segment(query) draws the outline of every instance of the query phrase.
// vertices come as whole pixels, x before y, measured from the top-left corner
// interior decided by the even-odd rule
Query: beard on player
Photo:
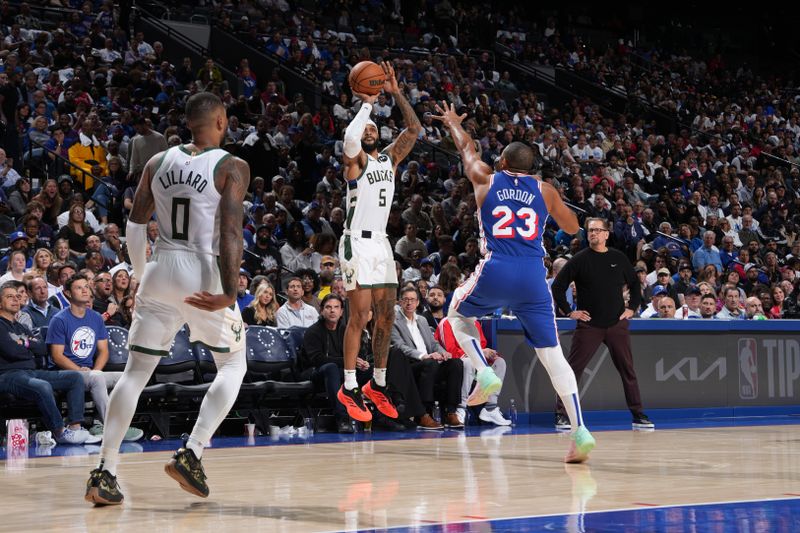
[[[375,140],[371,143],[367,143],[366,141],[362,140],[361,142],[361,146],[363,151],[368,154],[372,154],[375,150],[377,150],[378,145],[378,141],[376,140]]]

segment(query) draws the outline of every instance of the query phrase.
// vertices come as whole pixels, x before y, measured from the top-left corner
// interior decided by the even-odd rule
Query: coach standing
[[[632,414],[634,428],[654,428],[654,425],[642,411],[639,387],[633,365],[628,322],[640,305],[639,280],[627,257],[622,252],[607,247],[606,243],[609,236],[609,227],[606,220],[599,218],[587,218],[587,230],[590,247],[579,252],[562,268],[551,287],[556,305],[564,314],[577,321],[568,359],[579,383],[585,369],[601,343],[605,343],[609,350],[614,364],[621,376],[627,404]],[[558,400],[556,406],[556,428],[568,430],[569,424],[563,404]],[[564,295],[572,281],[577,285],[577,310],[573,312]],[[623,299],[623,289],[627,285],[631,297],[627,308]]]

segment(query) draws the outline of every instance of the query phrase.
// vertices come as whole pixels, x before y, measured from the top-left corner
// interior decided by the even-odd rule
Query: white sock
[[[577,382],[573,371],[567,362],[560,344],[553,347],[536,348],[537,356],[548,373],[552,384],[563,403],[570,421],[573,431],[583,424],[581,408],[578,393]]]
[[[196,423],[187,443],[187,448],[191,449],[199,459],[202,455],[203,449],[207,444],[236,401],[246,370],[245,350],[241,350],[227,354],[221,354],[212,352],[217,369],[217,374],[202,402]]]
[[[448,321],[452,328],[455,338],[459,345],[469,357],[476,372],[480,372],[489,365],[480,345],[480,334],[475,324],[475,318],[468,318],[461,315],[451,307],[448,316]]]
[[[345,369],[344,372],[344,386],[346,390],[351,390],[357,388],[358,384],[356,378],[356,371],[354,368],[353,370]]]
[[[125,370],[122,376],[111,393],[104,422],[104,432],[98,464],[115,477],[119,460],[119,448],[133,417],[141,393],[159,362],[161,358],[132,351],[129,355]]]
[[[378,386],[385,387],[386,385],[386,368],[374,368],[373,374],[373,378],[375,382]]]

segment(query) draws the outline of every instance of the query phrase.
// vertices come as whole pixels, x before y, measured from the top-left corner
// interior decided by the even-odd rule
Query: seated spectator
[[[403,272],[402,277],[402,283],[413,282],[421,278],[420,264],[423,254],[423,252],[417,249],[413,249],[408,257],[409,265]],[[430,267],[432,273],[432,264],[429,259],[425,259],[431,264]]]
[[[331,292],[332,284],[335,278],[335,274],[338,267],[338,261],[335,257],[328,255],[322,255],[320,262],[320,269],[319,273],[320,283],[320,289],[316,295],[318,299],[321,299]]]
[[[675,302],[670,296],[665,296],[661,298],[658,304],[658,313],[655,318],[666,318],[671,319],[675,318],[675,314],[676,310]]]
[[[17,231],[9,235],[8,240],[10,244],[10,248],[7,254],[0,259],[0,271],[4,272],[8,270],[8,265],[10,257],[13,252],[20,251],[24,253],[26,258],[26,268],[30,268],[32,265],[32,259],[28,255],[28,242],[25,232]]]
[[[328,400],[336,418],[338,432],[343,433],[352,433],[353,429],[351,421],[344,406],[337,400],[337,393],[342,383],[344,359],[344,340],[346,327],[341,318],[343,310],[343,301],[338,295],[329,294],[323,299],[322,310],[318,321],[307,329],[303,338],[303,346],[298,361],[301,379],[313,381],[316,389],[326,391]],[[370,364],[361,353],[356,361],[357,379],[360,385],[370,380]]]
[[[428,289],[426,297],[427,303],[426,309],[421,315],[427,320],[428,324],[432,330],[437,330],[439,324],[445,317],[443,310],[445,301],[445,295],[443,290],[437,286],[433,286]]]
[[[0,392],[12,394],[19,399],[35,402],[43,417],[44,423],[58,443],[71,444],[95,443],[101,439],[92,436],[80,426],[84,418],[85,388],[81,373],[72,371],[59,371],[37,370],[35,361],[37,357],[44,357],[48,351],[45,343],[35,338],[30,330],[18,322],[15,317],[19,311],[19,301],[16,289],[10,285],[2,285],[0,289]],[[69,423],[66,427],[53,391],[65,391]]]
[[[273,287],[269,281],[266,280],[259,284],[255,292],[252,302],[242,310],[242,318],[246,325],[267,326],[273,327],[277,325],[276,316],[279,306],[275,296],[275,292]]]
[[[26,322],[30,323],[33,330],[48,326],[52,318],[57,314],[59,310],[48,302],[48,285],[46,280],[42,277],[37,276],[30,279],[27,283],[29,298],[28,304],[21,309],[21,315],[27,316]]]
[[[433,226],[430,217],[422,210],[424,203],[423,197],[419,194],[414,194],[411,198],[409,206],[402,214],[402,218],[405,223],[414,225],[415,229],[421,231],[426,234],[432,232]]]
[[[118,270],[109,273],[112,275],[112,289],[111,300],[119,306],[125,297],[131,294],[131,277],[128,271],[125,267],[126,263],[122,263],[117,266]],[[146,257],[149,261],[150,253],[151,253],[148,246],[146,249]]]
[[[92,298],[91,287],[85,276],[78,274],[67,280],[64,287],[64,293],[70,302],[70,307],[61,311],[51,320],[46,339],[50,356],[55,366],[63,370],[79,371],[86,387],[90,392],[100,420],[90,432],[95,435],[101,435],[108,402],[108,389],[113,387],[122,376],[122,372],[107,372],[102,371],[108,360],[108,334],[102,318],[98,313],[89,308]],[[137,440],[143,436],[143,431],[136,428],[129,428],[125,436],[126,440]]]
[[[68,299],[64,296],[63,291],[64,284],[71,277],[76,274],[77,270],[75,264],[70,262],[62,264],[54,263],[54,270],[56,275],[54,280],[55,292],[48,300],[53,306],[60,310],[68,308],[70,304]]]
[[[70,257],[75,261],[86,252],[86,239],[93,233],[86,221],[85,208],[83,204],[79,203],[73,203],[69,210],[68,220],[60,230],[58,234],[58,239],[66,239],[69,243]]]
[[[461,392],[461,402],[457,410],[457,414],[462,422],[466,422],[466,403],[472,388],[476,373],[471,361],[455,339],[450,322],[445,318],[436,330],[434,338],[455,358],[461,359],[464,367],[464,373]],[[475,324],[480,334],[480,343],[487,362],[501,381],[505,378],[507,364],[494,349],[489,348],[479,322],[476,319]],[[511,421],[504,418],[497,406],[500,389],[489,397],[479,414],[479,420],[499,426],[506,426],[511,425]]]
[[[652,318],[657,317],[658,313],[659,305],[661,299],[668,296],[668,290],[662,285],[656,285],[653,289],[650,303],[641,314],[641,318]]]
[[[69,148],[68,152],[70,162],[78,168],[72,168],[71,173],[75,180],[82,185],[84,190],[88,191],[92,189],[94,185],[94,180],[91,173],[91,167],[95,164],[100,164],[102,171],[102,175],[108,175],[107,152],[103,146],[95,135],[95,124],[90,118],[83,121],[78,141]]]
[[[255,237],[253,245],[248,248],[248,253],[244,253],[245,267],[254,276],[263,275],[268,277],[271,283],[276,284],[280,278],[280,271],[282,263],[281,252],[276,246],[272,238],[272,231],[268,225],[262,224],[256,228]]]
[[[752,296],[746,299],[745,302],[744,318],[748,320],[766,320],[767,318],[764,312],[762,302],[758,297]]]
[[[733,320],[740,320],[745,318],[744,314],[740,308],[740,297],[739,290],[734,287],[725,287],[723,294],[724,299],[722,308],[716,315],[716,319]]]
[[[411,253],[415,250],[419,250],[421,256],[427,254],[427,249],[424,242],[421,239],[417,238],[417,228],[415,224],[411,223],[407,223],[405,227],[405,235],[397,241],[394,250],[396,253],[404,259],[411,258]]]
[[[688,319],[701,318],[701,314],[700,310],[701,306],[701,290],[696,286],[690,286],[683,295],[684,299],[684,303],[681,308],[676,311],[674,318],[679,319]]]
[[[301,279],[303,287],[303,301],[315,309],[319,313],[321,308],[319,299],[314,295],[319,291],[320,283],[318,274],[314,270],[308,269],[301,269],[295,272],[296,276]]]
[[[298,222],[293,222],[289,228],[286,243],[281,247],[280,252],[284,267],[293,272],[303,268],[313,268],[312,257],[314,250],[308,243],[302,223]]]
[[[237,301],[240,311],[250,305],[254,298],[255,297],[248,292],[248,288],[252,278],[249,272],[245,268],[240,268],[238,280]]]
[[[22,283],[26,268],[26,264],[27,256],[25,252],[20,250],[14,250],[9,255],[9,259],[7,267],[7,272],[0,277],[0,285],[8,281],[14,280]]]
[[[713,293],[709,293],[701,295],[700,312],[700,319],[717,319],[717,302],[716,298]]]
[[[289,280],[286,291],[288,299],[278,310],[276,314],[277,327],[284,329],[296,326],[301,327],[309,327],[317,321],[319,314],[313,307],[305,303],[302,299],[304,293],[301,278],[295,277]]]
[[[695,251],[692,257],[692,264],[695,270],[699,271],[703,269],[708,265],[714,265],[718,272],[722,272],[723,268],[719,249],[714,244],[717,235],[712,231],[706,231],[703,235],[703,245]]]
[[[124,321],[118,305],[110,299],[113,291],[113,283],[111,274],[107,272],[100,272],[95,277],[93,281],[93,291],[94,297],[92,303],[92,309],[96,312],[100,314],[105,324],[110,325],[122,326]]]
[[[436,399],[435,386],[438,381],[445,382],[445,391],[441,398],[443,423],[447,427],[459,429],[464,427],[463,422],[459,420],[456,410],[461,401],[461,388],[463,380],[463,363],[461,359],[455,359],[434,339],[426,320],[415,313],[420,299],[415,288],[404,288],[401,292],[400,309],[396,313],[396,317],[392,332],[391,344],[412,361],[411,365],[421,398],[430,416]],[[441,429],[443,425],[423,416],[419,422],[419,429]]]

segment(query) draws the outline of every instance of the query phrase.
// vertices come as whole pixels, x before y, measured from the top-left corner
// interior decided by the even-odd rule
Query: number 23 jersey
[[[155,204],[155,212],[159,228],[158,248],[183,250],[215,255],[219,254],[219,205],[221,197],[214,184],[214,173],[218,164],[232,155],[219,148],[211,148],[200,151],[191,152],[183,144],[169,149],[164,154],[151,180],[151,188]]]
[[[532,176],[504,171],[499,171],[493,175],[488,192],[480,209],[481,245],[483,255],[492,252],[502,256],[543,257],[546,253],[543,246],[542,239],[545,224],[549,215],[541,188],[541,182]]]

